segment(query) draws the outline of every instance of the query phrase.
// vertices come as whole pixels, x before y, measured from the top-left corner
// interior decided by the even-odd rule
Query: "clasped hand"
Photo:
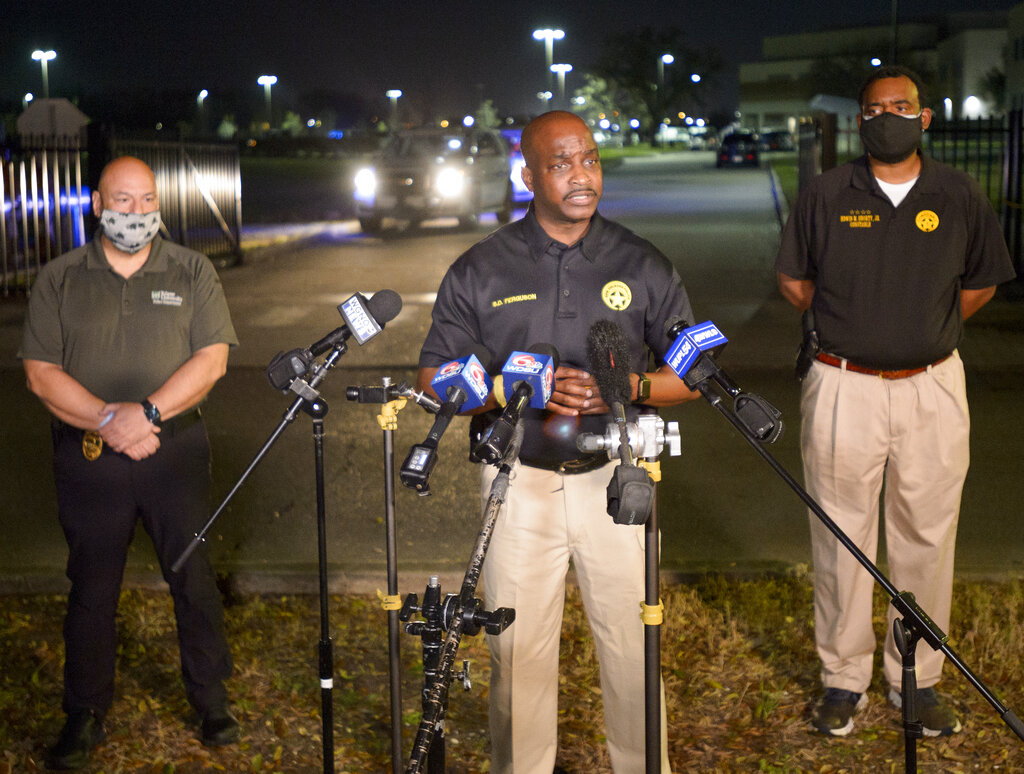
[[[140,403],[109,403],[100,410],[101,417],[112,416],[99,430],[101,437],[113,450],[124,454],[134,460],[141,460],[154,454],[160,446],[158,435],[161,429],[149,422]]]
[[[552,396],[546,408],[554,413],[571,416],[586,414],[606,414],[610,409],[601,396],[600,391],[592,375],[587,371],[560,365],[555,372]]]

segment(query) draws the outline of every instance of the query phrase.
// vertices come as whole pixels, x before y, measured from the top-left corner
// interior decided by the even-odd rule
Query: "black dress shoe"
[[[240,736],[240,729],[238,721],[231,713],[225,704],[210,709],[203,715],[201,727],[203,744],[209,746],[224,746],[237,742]]]
[[[92,749],[105,738],[105,732],[101,720],[88,710],[69,714],[56,744],[46,752],[46,767],[51,770],[74,770],[84,768],[88,763]]]

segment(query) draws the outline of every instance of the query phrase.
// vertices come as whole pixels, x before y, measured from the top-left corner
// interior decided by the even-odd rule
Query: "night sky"
[[[893,0],[865,0],[838,3],[827,0],[731,0],[716,2],[633,0],[618,5],[603,1],[520,2],[388,0],[345,2],[267,0],[135,3],[91,1],[1,0],[4,8],[0,25],[0,102],[13,111],[26,91],[42,93],[40,66],[29,57],[35,48],[56,49],[58,57],[48,65],[51,97],[153,90],[235,92],[258,109],[264,94],[255,79],[265,72],[279,76],[272,92],[275,105],[299,107],[301,95],[318,90],[350,93],[385,106],[384,90],[394,88],[436,112],[470,112],[482,98],[492,98],[501,113],[536,113],[536,94],[544,85],[544,46],[530,34],[539,26],[565,29],[565,39],[555,43],[554,61],[574,64],[567,80],[567,92],[578,85],[576,75],[593,63],[604,37],[643,25],[681,28],[692,47],[714,46],[727,64],[715,93],[723,103],[735,102],[737,63],[759,60],[761,37],[767,35],[841,28],[845,25],[889,22]],[[1009,10],[1018,0],[899,0],[899,15],[905,22],[949,10]]]

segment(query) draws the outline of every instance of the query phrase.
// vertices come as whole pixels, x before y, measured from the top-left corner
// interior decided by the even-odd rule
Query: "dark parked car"
[[[507,223],[511,217],[513,203],[508,144],[497,130],[458,127],[405,130],[395,133],[370,165],[359,170],[355,178],[354,198],[356,213],[363,231],[372,234],[382,230],[384,218],[396,218],[414,225],[425,219],[447,216],[457,217],[462,225],[474,224],[482,212],[495,212],[499,223]]]
[[[792,135],[787,130],[765,130],[760,132],[758,137],[759,147],[762,152],[781,151],[789,151],[794,150],[794,144]]]
[[[735,131],[722,138],[716,156],[716,167],[722,167],[728,165],[753,166],[759,166],[759,156],[758,139],[756,133],[747,131]]]

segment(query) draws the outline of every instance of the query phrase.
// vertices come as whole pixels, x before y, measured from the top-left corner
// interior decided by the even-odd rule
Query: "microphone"
[[[513,439],[514,433],[523,411],[527,406],[542,410],[550,400],[553,389],[554,374],[560,359],[557,350],[551,344],[532,344],[528,352],[518,351],[512,352],[502,368],[501,381],[506,404],[500,416],[483,435],[470,454],[471,461],[493,463],[503,459]]]
[[[402,299],[394,290],[383,290],[374,294],[368,301],[360,294],[356,294],[336,307],[346,323],[310,346],[310,353],[315,357],[328,351],[351,336],[361,346],[368,340],[380,333],[385,324],[395,318],[402,309]]]
[[[629,346],[619,325],[609,320],[599,320],[592,325],[588,333],[587,346],[589,367],[597,384],[602,397],[612,410],[613,419],[619,427],[620,435],[625,440],[620,446],[620,456],[625,464],[633,464],[632,456],[628,441],[624,436],[626,432],[625,405],[630,404],[629,363],[630,359]]]
[[[599,320],[591,326],[587,340],[588,360],[602,397],[611,408],[614,421],[620,431],[619,456],[622,464],[616,467],[607,488],[607,512],[617,524],[632,525],[645,524],[653,509],[654,497],[653,482],[645,469],[636,465],[629,442],[625,405],[630,402],[629,365],[629,345],[619,325],[609,320]],[[578,437],[577,448],[583,445]]]
[[[667,323],[665,329],[667,336],[674,341],[666,356],[666,362],[676,375],[692,390],[707,379],[721,374],[710,357],[723,349],[728,340],[714,324],[709,321],[687,327],[687,321],[679,317],[673,317]],[[729,379],[727,384],[722,384],[732,395],[739,391]],[[705,357],[701,357],[704,352],[709,354]]]
[[[309,370],[315,358],[337,346],[343,347],[346,339],[353,336],[360,346],[378,334],[386,324],[396,317],[402,308],[402,299],[396,291],[386,289],[376,292],[368,301],[362,294],[356,293],[337,307],[345,323],[306,349],[294,349],[288,352],[279,352],[267,366],[267,377],[273,387],[286,392],[294,379],[305,375]]]
[[[675,316],[667,322],[665,329],[667,336],[674,341],[666,356],[666,362],[673,371],[691,389],[698,389],[708,397],[705,392],[707,380],[711,379],[720,385],[734,400],[734,412],[744,425],[758,440],[773,443],[780,438],[784,430],[780,411],[763,398],[757,395],[743,392],[733,380],[718,367],[713,357],[724,347],[728,340],[717,327],[710,321],[687,327],[686,321]]]
[[[413,446],[400,468],[400,479],[403,485],[416,489],[423,497],[430,494],[428,483],[429,476],[437,460],[437,449],[440,440],[456,413],[471,410],[485,404],[493,384],[476,355],[470,355],[441,366],[431,382],[433,388],[438,395],[445,394],[445,399],[438,410],[433,424],[424,442]]]

